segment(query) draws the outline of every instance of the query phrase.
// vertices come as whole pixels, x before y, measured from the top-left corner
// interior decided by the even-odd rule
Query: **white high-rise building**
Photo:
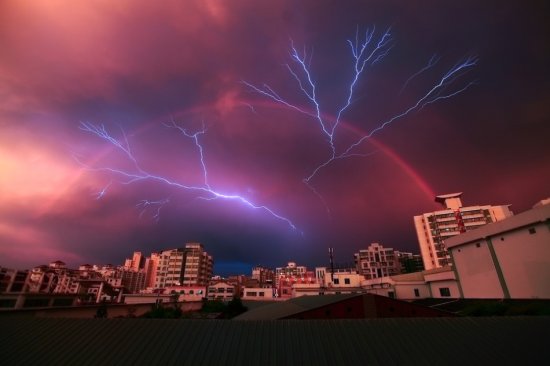
[[[426,270],[451,265],[451,260],[444,243],[447,238],[472,230],[489,223],[502,220],[513,215],[509,209],[509,205],[494,206],[488,205],[463,207],[461,200],[462,193],[453,193],[449,194],[436,196],[435,200],[444,206],[444,210],[421,214],[423,215],[413,216],[423,262]]]

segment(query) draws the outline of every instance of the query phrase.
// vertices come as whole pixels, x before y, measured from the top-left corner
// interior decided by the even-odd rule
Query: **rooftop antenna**
[[[330,267],[331,275],[331,282],[334,282],[334,271],[333,254],[333,248],[329,248]]]

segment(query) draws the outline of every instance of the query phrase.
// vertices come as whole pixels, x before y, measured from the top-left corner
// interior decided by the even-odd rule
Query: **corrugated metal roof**
[[[324,320],[302,321],[298,320],[264,321],[137,319],[68,319],[0,317],[0,359],[3,365],[251,365],[412,365],[517,364],[528,365],[546,359],[547,341],[550,335],[550,317],[478,318],[407,318],[356,320]]]

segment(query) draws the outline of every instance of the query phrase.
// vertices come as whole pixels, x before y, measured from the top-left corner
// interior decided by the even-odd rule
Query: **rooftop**
[[[547,341],[550,337],[550,317],[428,318],[403,318],[359,320],[289,320],[267,321],[137,319],[71,319],[0,317],[0,357],[5,365],[27,365],[31,364],[52,365],[66,364],[83,365],[250,365],[415,365],[439,364],[452,365],[479,364],[538,364],[546,357]]]
[[[457,198],[461,197],[463,193],[461,192],[456,192],[458,193],[453,193],[449,194],[439,195],[435,197],[435,201],[441,203],[445,203],[445,200],[451,198]]]

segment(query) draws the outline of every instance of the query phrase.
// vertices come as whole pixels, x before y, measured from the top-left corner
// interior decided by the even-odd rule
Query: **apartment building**
[[[424,266],[426,270],[451,265],[451,259],[445,245],[445,240],[456,235],[476,229],[486,224],[499,221],[507,218],[513,215],[508,205],[493,206],[489,205],[480,205],[464,207],[461,201],[462,192],[436,196],[435,201],[442,204],[444,209],[415,216],[414,221],[420,249]]]
[[[154,276],[154,287],[159,288],[163,288],[169,286],[178,286],[207,285],[212,275],[213,265],[213,258],[205,252],[202,245],[198,243],[188,243],[184,248],[180,248],[167,250],[158,253],[158,262]]]
[[[365,279],[372,279],[396,275],[401,273],[401,266],[398,251],[396,251],[392,248],[386,248],[378,243],[371,243],[367,249],[361,249],[359,252],[354,254],[356,268],[358,273],[364,276]]]

